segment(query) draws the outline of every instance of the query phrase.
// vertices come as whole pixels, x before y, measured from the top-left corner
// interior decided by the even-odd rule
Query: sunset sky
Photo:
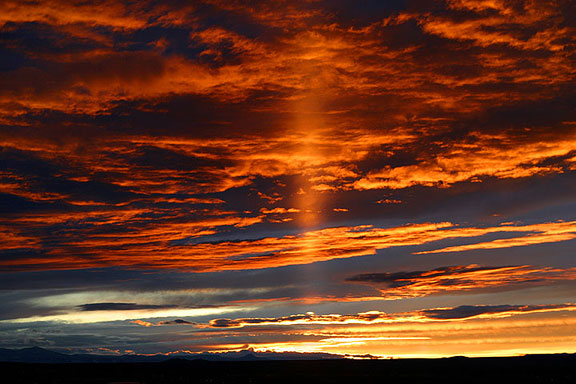
[[[69,353],[155,353],[239,351],[314,352],[389,357],[498,356],[576,351],[576,0],[228,0],[158,1],[2,0],[0,10],[0,348],[42,347]]]

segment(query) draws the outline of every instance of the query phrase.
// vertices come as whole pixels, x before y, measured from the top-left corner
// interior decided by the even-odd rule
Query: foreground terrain
[[[495,358],[470,358],[383,360],[337,360],[315,361],[244,361],[232,362],[195,360],[191,361],[175,359],[157,363],[81,363],[51,364],[29,363],[0,363],[0,369],[4,378],[11,378],[10,383],[83,384],[108,384],[235,383],[458,383],[516,382],[521,383],[576,383],[576,355],[534,355],[521,357]]]

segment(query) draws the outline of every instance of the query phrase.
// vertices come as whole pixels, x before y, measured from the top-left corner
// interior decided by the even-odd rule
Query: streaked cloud
[[[421,245],[447,239],[472,239],[491,234],[511,237],[486,242],[481,240],[475,244],[418,252],[425,253],[460,251],[472,249],[501,248],[566,241],[576,239],[576,227],[573,222],[559,222],[525,225],[515,225],[507,224],[494,227],[464,227],[448,223],[435,223],[413,224],[390,228],[377,228],[370,225],[329,228],[281,237],[272,237],[253,240],[208,242],[193,242],[189,239],[217,233],[208,228],[220,226],[244,227],[262,221],[261,217],[246,219],[232,217],[216,218],[205,221],[182,223],[177,220],[166,225],[159,224],[157,220],[140,219],[141,212],[122,212],[134,218],[134,228],[122,228],[123,235],[117,228],[112,217],[111,228],[117,229],[115,234],[98,233],[101,222],[91,225],[96,232],[84,241],[79,241],[77,236],[71,237],[59,236],[60,247],[47,252],[48,257],[25,257],[0,262],[5,268],[40,269],[48,268],[69,269],[111,266],[127,266],[139,268],[172,268],[197,271],[208,271],[254,269],[313,263],[321,261],[372,255],[380,249]],[[89,261],[76,257],[84,252],[93,256]],[[97,251],[106,248],[114,249],[114,254],[103,254]],[[182,240],[182,245],[173,244]],[[116,255],[124,255],[121,260]],[[29,224],[24,220],[21,225]]]
[[[576,271],[573,267],[568,269],[552,268],[540,268],[532,266],[519,266],[485,267],[474,265],[442,267],[426,271],[417,271],[382,273],[368,273],[349,277],[346,281],[364,283],[373,285],[381,291],[384,298],[388,300],[395,300],[439,294],[459,293],[490,289],[517,289],[523,286],[551,285],[561,281],[572,281],[576,275]]]
[[[572,304],[560,304],[558,305],[535,305],[521,306],[517,305],[483,306],[463,306],[452,308],[442,308],[392,314],[378,311],[373,311],[351,315],[332,314],[328,315],[317,315],[313,313],[301,314],[275,318],[251,318],[229,319],[215,319],[210,321],[210,326],[218,328],[245,327],[243,326],[276,324],[285,325],[310,324],[358,324],[412,322],[433,321],[452,321],[476,318],[508,317],[526,313],[542,312],[571,311],[576,310],[576,306]]]
[[[124,311],[137,310],[160,309],[170,308],[174,306],[151,305],[131,303],[91,303],[89,304],[84,304],[79,307],[81,311]]]

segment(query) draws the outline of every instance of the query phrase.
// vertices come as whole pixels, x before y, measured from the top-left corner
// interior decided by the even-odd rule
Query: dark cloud
[[[210,326],[217,328],[242,327],[246,326],[264,324],[284,324],[289,325],[293,324],[320,323],[346,323],[351,321],[356,321],[368,323],[380,320],[388,320],[392,318],[385,313],[376,311],[372,312],[362,313],[355,315],[317,315],[312,313],[292,315],[274,318],[250,318],[228,319],[214,319],[210,321]]]
[[[177,137],[184,139],[189,138],[234,138],[241,140],[242,136],[261,135],[267,136],[279,131],[285,123],[286,113],[269,111],[269,100],[259,100],[258,96],[236,101],[224,101],[205,95],[183,93],[154,100],[147,99],[128,102],[118,102],[110,108],[110,114],[98,117],[98,122],[106,126],[113,132],[124,134]],[[267,98],[281,97],[286,93],[281,90],[268,92]],[[260,123],[266,120],[266,124]]]
[[[43,100],[62,97],[62,92],[73,91],[79,96],[92,93],[90,87],[97,88],[103,84],[110,83],[120,86],[135,84],[153,81],[160,77],[165,69],[164,61],[156,54],[149,52],[136,52],[132,53],[116,53],[100,55],[86,60],[69,63],[47,63],[41,67],[23,67],[10,72],[5,72],[0,75],[0,80],[6,85],[0,93],[0,97],[6,97],[23,98],[31,100]]]
[[[215,319],[210,322],[210,326],[218,328],[238,327],[247,325],[251,325],[277,323],[283,323],[289,321],[304,321],[308,320],[313,319],[314,315],[293,315],[280,318],[254,318],[232,319]]]
[[[210,159],[211,158],[201,157],[183,153],[180,153],[166,149],[150,146],[142,146],[137,148],[132,155],[134,159],[124,159],[136,166],[138,166],[168,170],[199,171],[202,169],[209,169],[213,167],[222,167],[234,165],[231,161]]]
[[[195,325],[198,323],[188,321],[181,319],[174,319],[176,320],[161,321],[156,324],[158,325]]]
[[[6,47],[0,47],[0,57],[2,57],[2,64],[0,64],[0,71],[4,72],[5,71],[12,71],[16,69],[29,63],[29,61],[25,55],[13,49],[10,49]]]
[[[530,266],[515,266],[485,267],[474,265],[442,267],[426,271],[419,271],[384,273],[372,273],[362,274],[350,277],[347,281],[371,284],[378,288],[387,299],[395,299],[443,294],[471,292],[486,290],[513,290],[522,287],[533,286],[552,285],[562,280],[568,281],[573,279],[575,272],[573,268],[545,268]]]
[[[569,306],[565,305],[498,305],[492,306],[488,305],[480,306],[473,306],[465,305],[454,308],[442,308],[438,309],[422,310],[421,313],[430,319],[441,320],[447,320],[462,319],[481,316],[484,315],[497,315],[503,313],[525,313],[550,310],[560,310]]]
[[[96,303],[84,304],[77,307],[83,311],[119,311],[142,310],[149,310],[171,308],[176,308],[172,305],[153,305],[130,303],[115,303],[112,302],[108,303]]]
[[[381,21],[381,20],[402,10],[406,9],[406,5],[411,1],[401,0],[393,0],[384,2],[376,0],[367,0],[359,3],[351,0],[336,0],[332,1],[324,1],[311,4],[333,17],[336,22],[348,26],[361,27]]]
[[[366,323],[402,323],[443,320],[452,321],[463,319],[484,317],[489,318],[508,317],[526,313],[548,312],[555,311],[574,311],[574,304],[556,304],[552,305],[469,305],[447,308],[438,308],[390,314],[379,311],[374,311],[362,313],[341,315],[339,314],[319,315],[311,313],[269,318],[212,319],[209,325],[215,328],[227,328],[242,327],[261,324],[266,325],[274,324],[289,325],[298,325],[313,324],[320,325],[325,324]]]
[[[74,34],[74,30],[68,31],[46,23],[36,22],[26,22],[22,23],[8,23],[4,26],[2,36],[3,45],[4,44],[27,58],[12,68],[16,69],[25,65],[38,67],[46,64],[46,60],[57,57],[59,55],[85,53],[98,49],[106,48],[106,44],[102,41],[98,41],[87,36],[82,37]]]
[[[435,279],[440,276],[445,277],[449,277],[452,275],[458,275],[464,272],[468,272],[473,273],[479,271],[499,270],[507,267],[490,267],[468,266],[452,266],[448,267],[440,267],[430,271],[416,271],[404,272],[382,273],[372,273],[356,275],[346,279],[348,281],[359,282],[382,283],[393,288],[409,285],[419,280],[431,279]]]
[[[62,204],[55,204],[48,202],[41,202],[31,201],[23,197],[17,196],[10,194],[0,193],[0,212],[7,214],[20,214],[28,212],[47,211],[63,208]]]

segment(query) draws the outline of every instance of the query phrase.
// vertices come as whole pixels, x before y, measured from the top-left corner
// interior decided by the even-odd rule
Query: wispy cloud
[[[576,270],[572,268],[563,269],[559,268],[523,266],[484,267],[477,265],[469,265],[467,266],[458,266],[442,267],[425,271],[415,271],[384,273],[368,273],[349,277],[346,281],[364,283],[373,285],[381,291],[384,298],[388,300],[395,300],[413,297],[419,297],[437,294],[459,293],[482,290],[493,289],[509,290],[521,287],[532,286],[552,285],[560,281],[572,281],[576,275]]]
[[[574,311],[576,308],[575,304],[559,304],[557,305],[502,305],[492,306],[488,305],[476,306],[464,306],[449,308],[441,308],[390,314],[378,311],[373,311],[351,315],[330,314],[326,315],[317,315],[313,313],[302,314],[273,318],[250,318],[228,319],[215,319],[210,321],[210,326],[217,328],[229,328],[259,325],[270,325],[274,324],[285,325],[312,324],[362,324],[393,323],[437,321],[459,321],[463,319],[484,318],[502,318],[527,313],[567,311]]]
[[[119,229],[113,218],[109,228],[118,231],[114,234],[100,233],[102,223],[88,224],[88,239],[79,240],[78,236],[60,235],[55,240],[61,246],[47,251],[48,257],[24,257],[0,262],[6,268],[38,269],[51,268],[67,269],[109,266],[127,266],[139,268],[173,268],[198,271],[211,271],[255,269],[303,264],[375,254],[380,249],[421,245],[448,239],[472,239],[491,234],[513,237],[487,242],[481,240],[474,244],[419,252],[432,253],[485,248],[502,248],[571,240],[576,238],[575,222],[556,222],[526,225],[503,225],[492,227],[465,227],[447,223],[435,223],[413,224],[390,228],[377,228],[370,225],[330,228],[282,237],[270,237],[254,240],[196,243],[185,240],[217,232],[207,229],[226,225],[240,227],[260,222],[261,218],[245,219],[226,217],[196,222],[181,223],[178,219],[163,225],[141,216],[141,211],[123,213],[134,218],[132,228]],[[75,257],[83,253],[91,255],[89,260]],[[114,254],[101,254],[102,249],[112,249]],[[20,225],[28,224],[25,219]],[[120,260],[116,255],[124,255]]]

